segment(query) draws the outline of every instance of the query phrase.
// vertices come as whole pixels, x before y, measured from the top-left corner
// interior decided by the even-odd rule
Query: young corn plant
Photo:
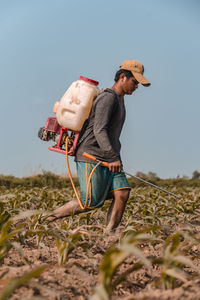
[[[66,264],[68,260],[69,255],[72,251],[78,247],[80,247],[84,250],[82,251],[87,251],[88,247],[87,248],[88,245],[85,238],[85,235],[88,235],[88,233],[77,232],[69,234],[67,238],[63,240],[63,237],[62,239],[58,237],[56,239],[56,243],[58,254],[58,264],[61,265]]]
[[[161,285],[163,289],[171,289],[175,288],[177,280],[181,281],[182,282],[186,282],[188,279],[188,275],[184,270],[185,267],[189,267],[195,271],[198,275],[200,273],[200,269],[196,267],[192,261],[187,257],[181,254],[180,253],[180,249],[182,236],[181,232],[176,232],[175,234],[171,235],[167,238],[165,243],[164,246],[164,250],[163,256],[162,258],[157,260],[158,263],[161,264],[162,269],[161,274]]]
[[[104,255],[103,261],[99,269],[99,285],[96,287],[94,295],[89,300],[108,300],[114,290],[120,283],[126,279],[129,274],[143,267],[144,266],[151,273],[151,265],[150,261],[146,258],[141,250],[136,246],[145,242],[150,242],[158,240],[152,235],[142,232],[134,233],[136,232],[130,232],[123,237],[120,244],[119,248],[110,248]],[[126,259],[129,255],[133,255],[138,259],[132,266],[127,269],[121,274],[117,275],[117,272],[120,266]]]
[[[8,255],[8,253],[12,246],[9,242],[8,244],[7,238],[5,238],[5,237],[1,232],[0,239],[0,264],[3,263],[4,258]]]
[[[0,231],[0,263],[2,263],[4,259],[8,254],[9,250],[12,248],[12,244],[10,240],[15,236],[16,236],[18,231],[17,230],[13,230],[13,226],[12,228],[13,222],[11,221],[7,221],[2,227]]]
[[[6,208],[3,202],[0,202],[0,230],[4,224],[8,221],[11,215],[6,209]]]
[[[4,300],[9,299],[9,298],[15,290],[26,284],[33,278],[39,277],[41,273],[45,270],[47,266],[42,266],[22,275],[21,277],[15,278],[10,279],[7,284],[2,290],[0,293],[0,300]]]
[[[20,240],[19,237],[20,234],[23,226],[23,224],[17,225],[12,223],[14,222],[10,220],[3,225],[0,231],[0,264],[3,263],[4,258],[7,256],[11,248],[15,248],[18,252],[25,262],[25,263],[29,263],[29,262],[25,257],[23,253],[23,251],[19,243],[17,242]]]

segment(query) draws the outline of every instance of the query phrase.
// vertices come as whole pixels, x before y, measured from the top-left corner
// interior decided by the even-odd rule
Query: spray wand
[[[137,180],[141,181],[158,189],[173,196],[174,197],[180,199],[181,197],[177,195],[162,188],[161,187],[154,184],[139,177],[134,175],[132,175],[126,172],[124,172],[126,175],[137,179]],[[83,156],[89,159],[97,162],[98,163],[100,162],[101,164],[102,165],[109,168],[109,163],[102,161],[100,161],[95,157],[94,156],[89,154],[85,152],[84,151]]]

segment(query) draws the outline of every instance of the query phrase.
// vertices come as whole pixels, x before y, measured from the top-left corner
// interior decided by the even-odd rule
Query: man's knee
[[[130,189],[124,189],[123,192],[124,190],[123,197],[125,202],[127,202],[128,199],[130,194]]]
[[[115,196],[115,197],[119,198],[121,201],[126,202],[127,202],[128,199],[130,194],[130,189],[122,189],[114,192]]]

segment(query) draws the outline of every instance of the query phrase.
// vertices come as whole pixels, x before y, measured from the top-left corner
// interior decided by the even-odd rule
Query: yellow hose
[[[66,155],[66,160],[68,172],[71,183],[77,199],[80,206],[82,210],[86,210],[85,209],[90,207],[91,201],[91,179],[93,174],[95,170],[101,163],[102,162],[97,163],[97,164],[93,169],[89,175],[87,184],[86,195],[85,205],[83,206],[82,202],[81,202],[80,198],[76,189],[73,181],[71,172],[69,164],[68,155],[68,142],[69,136],[67,136],[66,139],[65,143]],[[88,206],[87,205],[89,193],[89,188],[90,190],[90,200]]]

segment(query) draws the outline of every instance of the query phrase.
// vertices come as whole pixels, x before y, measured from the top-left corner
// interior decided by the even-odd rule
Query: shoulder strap
[[[88,124],[88,118],[84,123],[84,124],[79,135],[78,144],[77,142],[76,149],[77,149],[86,137],[89,136],[89,135],[92,131],[93,129],[90,130],[86,136],[84,136],[84,133]]]

